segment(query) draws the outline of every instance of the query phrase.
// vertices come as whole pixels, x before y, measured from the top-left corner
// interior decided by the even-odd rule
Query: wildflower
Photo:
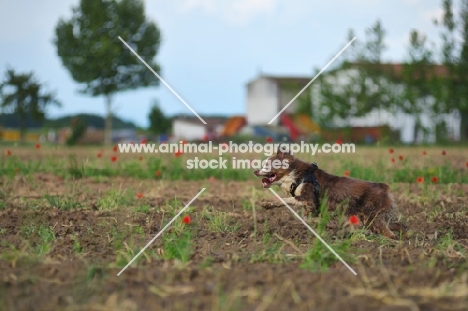
[[[155,170],[155,175],[156,177],[160,177],[161,175],[161,173],[158,169],[156,172]]]
[[[38,142],[35,146],[36,149],[40,149],[41,146]]]
[[[113,147],[113,152],[118,152],[118,146],[117,145]]]
[[[395,159],[393,158],[391,158],[391,162],[394,163],[395,163]]]
[[[11,150],[7,149],[9,150],[6,150],[6,156],[11,156],[12,154]],[[468,162],[467,163],[468,165]]]
[[[217,181],[216,180],[216,178],[212,176],[209,178],[210,183],[211,182]]]
[[[178,150],[177,150],[174,155],[177,157],[181,156],[183,153],[182,151]]]
[[[424,178],[422,177],[417,177],[416,182],[419,183],[424,183]]]
[[[147,139],[145,138],[143,138],[140,142],[140,144],[146,144],[147,143]]]
[[[183,220],[182,220],[184,224],[188,224],[192,221],[191,220],[189,215],[185,216],[184,216]]]
[[[438,177],[434,176],[431,178],[431,180],[433,183],[437,183],[438,181]]]
[[[144,196],[143,195],[142,193],[137,193],[137,195],[136,195],[138,199],[140,199]]]
[[[468,160],[465,164],[468,169]]]
[[[183,140],[180,142],[180,143],[184,145],[187,144],[187,141]]]
[[[341,145],[342,145],[342,140],[341,139],[337,139],[336,142],[336,144]]]
[[[398,159],[402,161],[403,160],[403,156],[401,154],[398,158],[400,158]]]
[[[354,225],[358,225],[360,221],[359,220],[358,216],[354,215],[352,215],[349,219],[350,224]]]
[[[117,158],[118,160],[117,156],[112,156],[111,159],[112,162],[117,162]]]
[[[267,142],[271,143],[273,141],[272,137],[268,136],[267,135],[266,140]]]
[[[424,151],[423,150],[422,155],[427,155],[427,153],[428,152]]]
[[[442,150],[442,155],[445,156],[446,155],[446,151],[444,150]]]
[[[102,157],[102,152],[98,152],[100,153],[97,153],[97,157],[100,158]]]
[[[344,176],[349,176],[350,174],[351,173],[347,170],[345,171],[344,172]]]
[[[143,161],[143,157],[141,155],[139,158],[139,161]]]
[[[394,153],[394,149],[393,148],[389,148],[389,150],[388,150],[390,154],[393,154]]]

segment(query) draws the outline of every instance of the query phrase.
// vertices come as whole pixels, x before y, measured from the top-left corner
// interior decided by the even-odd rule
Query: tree
[[[410,34],[410,45],[408,50],[409,60],[403,64],[402,80],[403,84],[403,94],[399,98],[400,100],[397,105],[402,112],[412,115],[415,119],[413,142],[417,141],[420,131],[427,131],[422,127],[421,116],[424,113],[431,113],[432,109],[433,101],[430,96],[432,93],[432,86],[431,81],[435,75],[433,71],[434,68],[432,60],[433,55],[427,45],[427,38],[414,29]]]
[[[170,119],[166,117],[160,108],[158,104],[154,104],[148,116],[149,121],[150,125],[149,128],[150,132],[151,132],[156,135],[162,134],[166,134],[170,129],[172,124]]]
[[[111,143],[112,119],[112,98],[117,92],[139,88],[157,85],[159,80],[121,43],[117,36],[121,36],[156,72],[161,70],[154,60],[159,48],[161,36],[158,28],[155,23],[146,18],[143,0],[81,0],[79,6],[73,9],[73,15],[70,20],[60,19],[56,27],[54,42],[57,48],[57,53],[75,81],[83,85],[80,92],[93,96],[104,96],[106,109],[105,143]]]
[[[54,92],[47,92],[43,90],[43,85],[39,82],[37,80],[32,72],[19,74],[12,69],[7,69],[5,76],[5,80],[0,85],[0,105],[5,112],[18,115],[20,122],[20,140],[24,141],[26,129],[26,121],[29,115],[30,116],[37,120],[43,120],[45,116],[47,106],[52,105],[60,106],[59,102],[56,98]]]
[[[441,24],[442,30],[441,34],[442,42],[442,58],[444,66],[447,70],[447,74],[439,79],[440,86],[437,90],[437,110],[442,113],[452,112],[454,110],[458,111],[461,117],[460,130],[460,139],[465,141],[468,140],[468,91],[466,87],[468,80],[467,71],[468,73],[468,0],[464,0],[460,1],[460,11],[458,21],[455,18],[453,11],[453,0],[444,0],[442,4],[444,12]],[[459,30],[459,36],[456,35]]]

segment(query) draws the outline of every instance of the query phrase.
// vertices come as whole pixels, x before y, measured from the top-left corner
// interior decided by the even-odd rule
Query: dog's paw
[[[278,203],[272,202],[268,202],[264,201],[266,202],[261,202],[261,206],[265,209],[266,209],[266,210],[275,208],[279,207]]]

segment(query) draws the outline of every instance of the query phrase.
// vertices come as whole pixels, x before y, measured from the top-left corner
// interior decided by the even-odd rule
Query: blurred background
[[[0,2],[0,142],[47,142],[57,144],[95,144],[148,141],[267,140],[345,141],[370,144],[390,142],[409,144],[467,142],[468,136],[468,1],[416,0],[381,1],[367,0],[328,2],[270,0],[240,1],[190,0],[172,1],[150,0],[73,0],[51,1],[16,0]],[[125,40],[206,122],[206,126],[123,45],[118,36]],[[270,125],[270,120],[354,37],[352,45]]]

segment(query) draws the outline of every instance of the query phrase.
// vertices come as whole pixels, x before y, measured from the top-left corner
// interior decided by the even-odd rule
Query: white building
[[[172,125],[173,139],[177,141],[182,140],[190,141],[197,140],[214,139],[212,138],[218,137],[227,119],[223,117],[203,117],[203,118],[207,124],[203,124],[200,119],[195,116],[178,116],[173,119]]]
[[[280,111],[287,105],[287,103],[312,79],[308,77],[278,77],[265,75],[261,75],[247,84],[247,123],[250,125],[266,125]],[[298,101],[307,96],[306,92],[311,92],[307,90],[283,112],[288,113],[292,113],[296,111]],[[271,124],[279,125],[279,117]]]

